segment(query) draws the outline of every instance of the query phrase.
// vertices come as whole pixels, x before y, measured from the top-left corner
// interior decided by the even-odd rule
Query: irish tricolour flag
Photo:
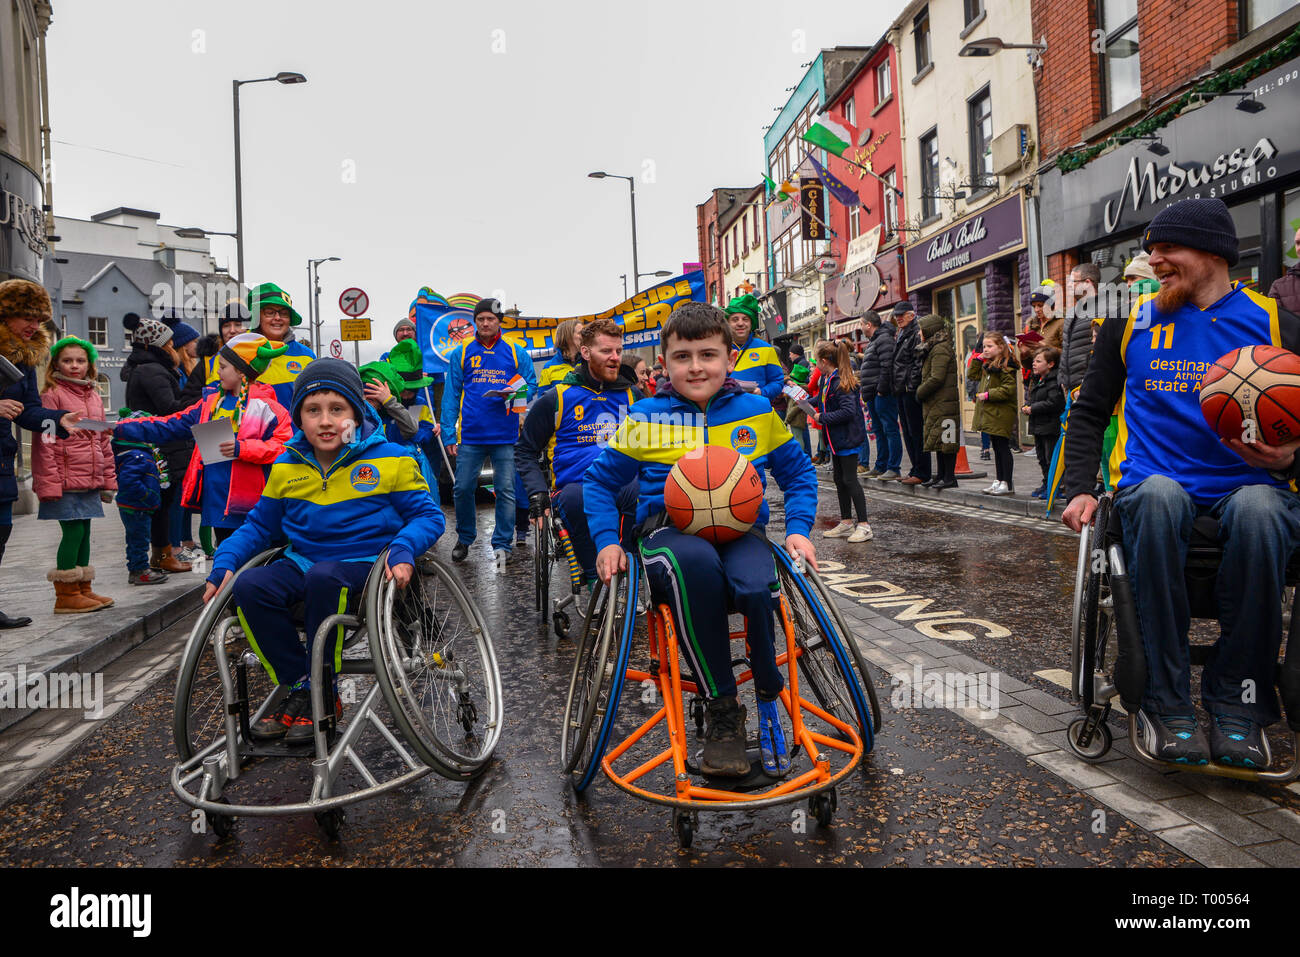
[[[840,120],[835,119],[825,113],[818,116],[811,127],[802,137],[806,141],[839,157],[856,142],[857,132],[852,126]]]

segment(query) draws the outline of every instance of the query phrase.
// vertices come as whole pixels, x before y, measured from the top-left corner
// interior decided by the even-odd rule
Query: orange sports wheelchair
[[[691,675],[684,674],[672,615],[666,604],[644,609],[644,646],[637,641],[646,587],[639,552],[628,552],[629,569],[594,589],[580,636],[566,703],[560,757],[576,793],[584,793],[600,769],[618,787],[637,798],[672,808],[672,827],[682,848],[691,846],[700,811],[756,809],[805,800],[819,825],[828,826],[837,807],[836,789],[872,749],[880,712],[871,674],[829,592],[813,569],[799,568],[783,549],[773,545],[780,590],[777,666],[786,672],[786,687],[779,697],[788,722],[790,770],[778,775],[764,770],[750,734],[751,773],[745,778],[708,778],[699,771],[699,746],[693,747],[687,729],[688,713],[695,725],[695,739],[702,739],[706,706]],[[744,628],[730,635],[740,654],[734,660],[739,696],[754,695]],[[626,723],[615,742],[620,715]],[[668,740],[654,733],[661,726]],[[758,708],[750,707],[751,725]],[[688,710],[683,694],[692,695]]]

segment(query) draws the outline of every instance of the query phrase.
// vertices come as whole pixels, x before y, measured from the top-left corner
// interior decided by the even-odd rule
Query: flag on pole
[[[803,134],[802,139],[839,157],[855,143],[858,134],[857,130],[843,121],[834,119],[827,113],[818,116],[808,131]]]
[[[817,177],[831,194],[841,205],[851,208],[861,205],[862,201],[858,195],[853,189],[833,175],[817,161],[815,157],[809,156]]]
[[[785,202],[793,199],[797,195],[797,191],[788,181],[784,182],[778,186],[775,181],[765,174],[764,179],[767,191],[772,197],[771,202]]]

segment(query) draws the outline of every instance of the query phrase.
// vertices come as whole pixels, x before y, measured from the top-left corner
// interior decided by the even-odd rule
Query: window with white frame
[[[96,379],[96,387],[102,401],[107,409],[111,404],[111,384],[107,375],[99,374]]]
[[[108,317],[96,316],[90,316],[87,320],[87,326],[88,338],[92,345],[101,348],[108,346]]]
[[[861,206],[859,205],[849,209],[849,239],[856,239],[861,233],[860,216]]]
[[[898,230],[899,225],[898,218],[898,208],[896,188],[896,169],[890,169],[881,176],[884,181],[882,185],[883,193],[884,231],[886,235],[894,235]]]
[[[892,93],[890,65],[887,59],[876,67],[876,88],[878,105],[885,102]]]
[[[842,110],[845,122],[851,126],[856,126],[856,116],[855,99],[851,94],[844,103]]]

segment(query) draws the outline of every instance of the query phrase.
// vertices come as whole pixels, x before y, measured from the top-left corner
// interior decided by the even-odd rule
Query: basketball
[[[1207,423],[1221,438],[1247,441],[1252,438],[1270,445],[1279,445],[1300,438],[1300,355],[1267,344],[1234,349],[1214,362],[1201,378],[1200,406]]]
[[[684,533],[698,535],[718,545],[738,539],[751,528],[758,516],[763,499],[763,485],[753,465],[735,450],[729,447],[709,445],[685,454],[674,464],[667,478],[664,490],[665,508],[673,524]]]

